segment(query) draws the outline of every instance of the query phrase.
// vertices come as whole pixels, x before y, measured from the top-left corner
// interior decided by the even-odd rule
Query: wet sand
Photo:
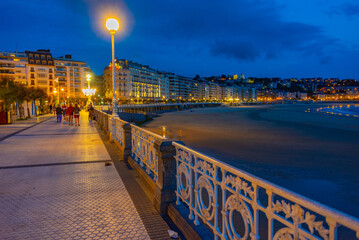
[[[265,106],[226,107],[199,109],[188,111],[166,113],[148,123],[144,127],[162,135],[162,127],[166,125],[166,137],[182,140],[187,146],[272,182],[334,208],[359,218],[359,118],[327,114],[315,111],[324,105],[272,105]]]

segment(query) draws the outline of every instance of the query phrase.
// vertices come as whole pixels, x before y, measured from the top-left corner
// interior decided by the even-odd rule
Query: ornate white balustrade
[[[111,123],[110,119],[111,115],[107,114],[108,113],[103,112],[100,110],[95,109],[94,112],[94,113],[96,120],[102,128],[109,132],[110,132],[111,127]]]
[[[156,150],[154,144],[157,139],[166,139],[166,138],[131,124],[131,136],[132,148],[131,150],[132,158],[138,162],[140,166],[144,168],[149,176],[156,182],[158,178],[158,159]]]
[[[203,222],[214,235],[214,239],[264,239],[285,240],[322,239],[326,240],[345,239],[359,239],[359,220],[277,186],[271,183],[212,158],[195,151],[178,143],[172,143],[176,150],[176,170],[177,188],[176,192],[177,204],[183,203],[189,208],[189,217],[197,225]],[[127,154],[132,156],[153,180],[157,183],[159,170],[158,157],[155,142],[166,138],[131,124],[130,129],[124,130],[125,121],[115,117],[115,128],[111,128],[111,115],[95,110],[96,119],[101,127],[108,131],[115,131],[116,140],[125,148],[124,143],[131,139]]]
[[[359,239],[359,221],[356,219],[287,190],[231,166],[227,164],[199,153],[178,143],[172,143],[176,149],[177,181],[177,204],[183,203],[188,206],[190,212],[189,217],[197,226],[202,221],[212,231],[215,239],[263,239],[286,240],[322,239],[329,240],[338,239],[337,234],[339,227],[346,231],[344,239]],[[265,234],[259,235],[260,227],[265,228]]]
[[[115,132],[116,139],[122,147],[124,147],[125,141],[125,134],[123,126],[123,124],[129,123],[125,121],[120,119],[121,118],[116,117],[115,120],[116,131]]]

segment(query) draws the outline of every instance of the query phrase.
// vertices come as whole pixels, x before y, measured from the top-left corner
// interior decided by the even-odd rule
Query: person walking
[[[90,121],[93,120],[93,116],[94,108],[91,103],[88,108],[89,114],[89,119]]]
[[[66,110],[67,108],[65,103],[63,103],[62,107],[63,115],[64,119],[66,115]]]
[[[56,109],[57,105],[54,103],[52,106],[53,115],[56,115]]]
[[[60,104],[58,104],[56,108],[57,122],[57,123],[61,123],[62,119],[62,115],[63,111],[61,107],[60,108]]]
[[[80,110],[81,110],[79,106],[77,105],[79,104],[75,104],[75,107],[73,109],[73,113],[75,120],[75,126],[78,126],[76,127],[80,126],[79,122]]]
[[[68,117],[69,126],[72,126],[73,124],[73,109],[72,104],[69,104],[68,109],[67,107],[66,113]]]

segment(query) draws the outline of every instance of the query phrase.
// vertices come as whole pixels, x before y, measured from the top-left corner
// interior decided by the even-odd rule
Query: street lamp
[[[59,91],[56,90],[56,87],[53,92],[56,93],[58,93],[57,96],[57,104],[59,104],[59,95]]]
[[[114,36],[116,32],[119,28],[119,23],[117,19],[113,18],[109,18],[106,22],[106,28],[110,31],[112,43],[112,69],[113,87],[113,110],[112,114],[113,116],[117,116],[116,110],[117,108],[116,97],[115,88],[116,90],[115,83],[115,61]]]
[[[57,100],[57,104],[59,104],[59,97],[60,91],[57,91],[55,87],[53,92],[56,93],[58,93]],[[59,87],[59,78],[55,78],[57,79],[54,79],[55,84],[56,82],[57,87]]]
[[[86,79],[88,82],[88,87],[89,88],[85,89],[82,90],[85,95],[88,96],[88,100],[86,105],[90,105],[92,103],[91,96],[94,95],[95,95],[96,89],[91,89],[90,86],[91,75],[89,74],[87,74],[86,77],[88,79]]]

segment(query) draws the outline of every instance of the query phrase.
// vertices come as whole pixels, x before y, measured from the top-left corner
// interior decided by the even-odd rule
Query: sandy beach
[[[182,140],[187,146],[272,182],[317,201],[354,216],[359,217],[359,118],[335,115],[315,111],[325,105],[267,105],[265,106],[249,106],[209,108],[166,113],[143,126],[147,129],[163,135],[163,126],[166,127],[166,137]]]

